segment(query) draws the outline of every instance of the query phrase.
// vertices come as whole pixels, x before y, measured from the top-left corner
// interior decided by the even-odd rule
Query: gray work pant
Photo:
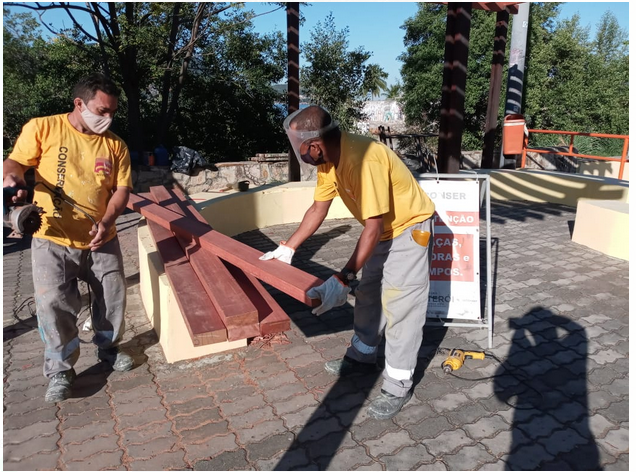
[[[360,283],[355,292],[356,298],[354,313],[354,334],[351,345],[345,355],[361,362],[375,363],[377,355],[377,348],[384,334],[386,341],[385,354],[386,366],[383,373],[384,380],[382,389],[398,397],[406,396],[413,384],[412,379],[422,340],[428,302],[430,266],[433,243],[433,235],[431,235],[427,246],[422,246],[412,238],[412,233],[414,229],[432,232],[432,217],[424,222],[414,225],[392,240],[379,242],[371,257],[364,266]]]
[[[77,249],[59,245],[48,240],[37,238],[32,239],[32,264],[36,306],[39,332],[45,346],[43,374],[49,378],[57,373],[71,369],[78,360],[80,352],[80,341],[78,335],[77,319],[82,307],[81,297],[78,286],[78,279],[86,281],[92,289],[92,303],[93,343],[99,348],[106,349],[117,345],[125,329],[126,285],[123,266],[123,260],[118,239],[117,236],[96,251]]]

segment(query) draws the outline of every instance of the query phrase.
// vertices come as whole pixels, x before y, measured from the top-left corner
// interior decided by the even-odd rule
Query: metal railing
[[[627,161],[627,156],[629,144],[629,135],[619,135],[596,133],[586,133],[566,131],[543,130],[529,129],[524,138],[524,142],[522,154],[521,168],[525,168],[526,164],[526,156],[528,149],[529,136],[531,133],[569,135],[570,139],[569,149],[567,153],[550,150],[534,149],[530,149],[531,152],[564,156],[586,158],[599,160],[620,162],[620,165],[618,178],[622,180],[625,164]],[[621,158],[611,157],[606,157],[594,155],[580,154],[574,152],[574,136],[583,136],[601,138],[623,139],[624,141],[622,152]]]

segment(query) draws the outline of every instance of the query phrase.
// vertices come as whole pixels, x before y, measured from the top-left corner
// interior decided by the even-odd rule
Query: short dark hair
[[[75,86],[73,90],[73,98],[81,98],[85,104],[94,98],[97,92],[100,91],[104,93],[118,98],[120,95],[120,91],[114,81],[102,73],[96,72],[82,78]]]
[[[292,121],[296,130],[303,131],[317,131],[331,124],[332,122],[332,117],[326,110],[319,106],[315,105],[310,105],[302,110]],[[324,141],[330,141],[340,137],[340,132],[338,127],[337,127],[325,133],[322,137]]]

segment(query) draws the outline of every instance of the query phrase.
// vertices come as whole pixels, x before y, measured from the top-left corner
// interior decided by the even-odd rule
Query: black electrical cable
[[[32,308],[32,306],[35,302],[34,297],[29,297],[22,301],[22,302],[13,312],[13,316],[15,320],[19,323],[26,324],[26,320],[19,317],[18,313],[23,310],[24,307],[27,306],[30,312],[31,318],[36,318],[36,312]]]
[[[61,189],[52,188],[47,185],[43,182],[36,182],[34,187],[38,185],[38,184],[43,186],[62,201],[76,210],[80,212],[90,219],[96,229],[99,227],[95,219],[88,213],[71,202],[65,199],[62,195]],[[88,294],[88,304],[89,316],[91,320],[91,324],[93,318],[92,313],[92,309],[91,290],[90,285],[88,281],[86,281],[86,285]],[[91,263],[91,251],[89,250],[86,263],[88,267]],[[89,342],[83,341],[80,337],[80,342],[85,343]],[[78,315],[78,319],[80,314],[85,310],[82,310]],[[83,323],[79,322],[78,326]]]

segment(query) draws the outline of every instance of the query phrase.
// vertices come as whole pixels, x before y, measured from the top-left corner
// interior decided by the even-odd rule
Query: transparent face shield
[[[303,110],[299,110],[289,115],[284,121],[283,126],[299,163],[304,162],[311,165],[317,165],[321,163],[314,160],[310,154],[310,144],[311,140],[319,138],[323,136],[328,132],[338,127],[338,123],[332,120],[330,124],[318,130],[306,131],[290,129],[290,122]]]

